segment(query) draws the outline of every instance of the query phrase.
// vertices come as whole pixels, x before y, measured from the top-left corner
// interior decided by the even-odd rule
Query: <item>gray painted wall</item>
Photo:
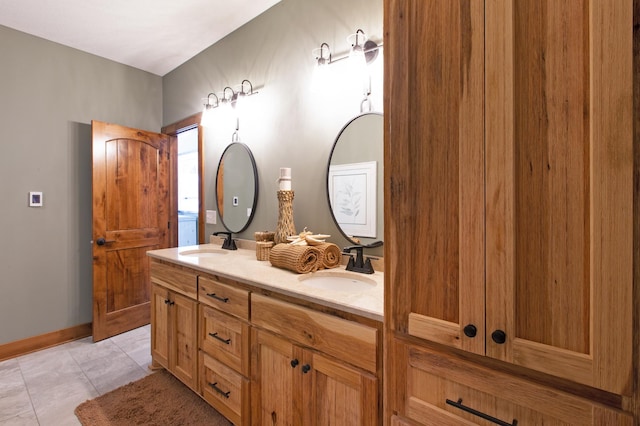
[[[349,47],[345,38],[359,28],[379,43],[382,39],[382,0],[285,0],[167,75],[163,78],[0,26],[0,122],[3,153],[0,157],[0,195],[2,202],[0,265],[0,344],[52,332],[91,321],[91,174],[90,123],[93,119],[154,131],[202,110],[202,99],[210,92],[221,92],[226,85],[234,88],[247,78],[260,93],[250,98],[253,104],[240,123],[240,140],[251,148],[256,160],[260,182],[259,197],[254,223],[239,237],[252,239],[254,231],[275,229],[278,212],[277,194],[279,167],[292,167],[295,223],[300,232],[305,226],[314,231],[332,234],[332,241],[345,245],[330,217],[325,189],[326,167],[332,144],[345,123],[359,114],[361,95],[342,80],[321,93],[310,93],[314,61],[312,50],[327,42],[336,58],[345,55]],[[207,209],[215,210],[214,190],[216,166],[225,147],[230,143],[236,120],[217,114],[218,125],[205,131],[206,151],[205,187]],[[382,110],[382,57],[378,58],[373,67],[372,92],[373,110]],[[28,191],[44,191],[44,208],[28,208]],[[346,60],[331,66],[334,74],[344,75]],[[207,225],[207,234],[224,228]]]
[[[254,231],[275,230],[278,216],[277,183],[280,167],[292,167],[292,187],[295,192],[293,204],[295,225],[298,232],[307,227],[314,232],[332,234],[331,241],[343,246],[348,244],[332,221],[326,196],[326,168],[332,145],[343,126],[360,112],[361,91],[343,79],[321,93],[312,93],[311,86],[315,62],[311,51],[324,42],[328,43],[335,58],[346,55],[350,45],[346,39],[360,27],[374,41],[381,42],[383,35],[383,0],[285,0],[167,75],[163,78],[164,124],[171,124],[202,109],[202,100],[210,92],[221,92],[226,85],[236,89],[243,79],[249,79],[259,93],[249,98],[252,108],[240,118],[240,140],[249,146],[255,157],[259,178],[259,197],[253,222],[239,237],[252,240]],[[205,131],[205,177],[206,209],[215,210],[215,175],[218,162],[225,147],[231,142],[236,123],[233,117],[225,117],[220,108],[215,110],[217,124]],[[381,54],[372,65],[372,98],[374,110],[382,112],[382,80],[383,58]],[[340,61],[330,67],[331,73],[344,77],[347,61]],[[218,225],[207,225],[206,234],[224,229],[218,220]],[[382,255],[382,249],[370,253]]]
[[[0,197],[2,208],[0,258],[0,344],[59,330],[92,321],[91,230],[91,120],[95,119],[159,132],[162,122],[162,83],[160,77],[0,26],[0,120],[2,153],[0,157]],[[43,191],[43,208],[28,208],[28,191]]]

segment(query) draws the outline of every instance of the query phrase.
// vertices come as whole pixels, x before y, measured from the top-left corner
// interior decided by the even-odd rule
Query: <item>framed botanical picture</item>
[[[335,219],[346,235],[352,236],[376,238],[377,220],[376,216],[377,196],[376,184],[377,180],[377,161],[366,162],[335,165],[329,166],[329,182],[328,182],[330,202]]]

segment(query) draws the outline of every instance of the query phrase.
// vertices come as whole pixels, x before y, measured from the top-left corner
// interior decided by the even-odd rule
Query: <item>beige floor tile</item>
[[[150,327],[146,326],[94,344],[90,337],[47,349],[6,361],[0,362],[0,426],[69,426],[80,425],[73,411],[79,404],[149,374],[148,365],[151,361],[150,350]]]

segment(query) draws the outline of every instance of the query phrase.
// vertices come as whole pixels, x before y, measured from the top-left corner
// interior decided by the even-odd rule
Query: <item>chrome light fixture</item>
[[[234,91],[230,86],[226,86],[220,94],[220,97],[213,92],[203,99],[204,105],[201,121],[201,125],[207,126],[212,124],[213,109],[217,108],[220,106],[228,106],[237,110],[244,101],[242,100],[247,97],[259,93],[254,91],[252,83],[247,79],[243,79],[240,85],[238,91]]]
[[[221,101],[222,105],[233,105],[236,99],[236,93],[231,87],[227,86],[223,89],[222,96],[222,97]],[[227,96],[227,88],[230,92],[231,90],[231,94],[228,98]]]
[[[328,65],[332,62],[332,56],[329,45],[327,43],[323,42],[320,47],[314,50],[315,58],[317,62],[316,64],[318,68]],[[326,54],[325,51],[325,45],[326,47]],[[329,55],[326,58],[325,55]]]
[[[201,125],[208,126],[212,124],[213,114],[213,110],[219,106],[219,100],[216,94],[212,92],[208,94],[207,98],[204,99],[205,103],[204,102],[204,107],[201,118]],[[214,98],[216,99],[212,99],[212,95]]]
[[[345,59],[352,58],[360,60],[362,57],[367,65],[371,63],[377,58],[379,49],[384,46],[368,39],[362,29],[358,29],[355,33],[350,35],[347,40],[351,45],[348,55],[336,58],[333,58],[328,44],[324,42],[312,52],[316,61],[316,66],[320,67],[334,63]]]

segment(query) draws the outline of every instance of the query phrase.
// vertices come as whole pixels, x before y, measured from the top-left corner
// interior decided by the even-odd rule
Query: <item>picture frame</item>
[[[331,206],[336,221],[346,235],[358,237],[376,238],[377,224],[376,204],[377,200],[377,161],[353,163],[336,165],[332,164],[329,168],[329,179],[328,186]]]

